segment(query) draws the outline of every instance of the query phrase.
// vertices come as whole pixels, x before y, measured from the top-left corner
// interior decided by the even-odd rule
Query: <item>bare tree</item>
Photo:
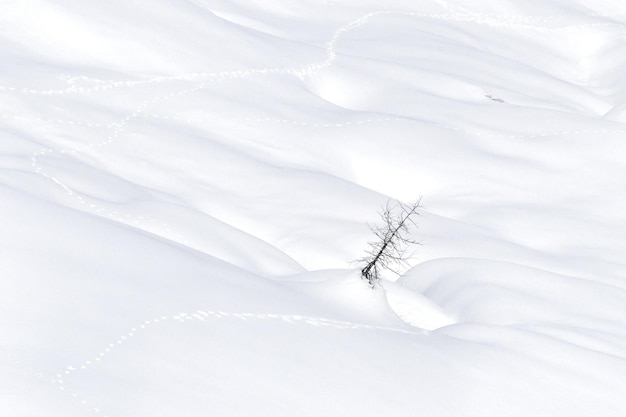
[[[409,251],[410,247],[420,243],[410,238],[412,228],[416,227],[415,218],[420,214],[416,211],[420,208],[421,197],[415,203],[407,204],[398,201],[394,202],[389,201],[380,213],[381,225],[370,225],[370,229],[376,236],[375,240],[368,242],[367,256],[357,261],[362,264],[361,275],[373,288],[381,279],[381,270],[387,270],[399,274],[399,268],[406,268],[412,255]]]

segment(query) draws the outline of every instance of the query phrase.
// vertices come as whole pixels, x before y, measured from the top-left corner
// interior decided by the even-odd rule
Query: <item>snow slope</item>
[[[13,417],[334,416],[626,416],[623,382],[626,375],[626,163],[626,7],[616,0],[470,1],[275,0],[258,2],[212,0],[94,1],[58,0],[0,0],[0,372],[0,414]],[[412,269],[373,291],[361,280],[352,261],[361,257],[378,209],[389,199],[414,200],[421,196],[424,204],[414,238],[422,242]]]

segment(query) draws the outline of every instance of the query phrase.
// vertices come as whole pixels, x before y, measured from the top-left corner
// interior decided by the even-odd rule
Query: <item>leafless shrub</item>
[[[379,225],[369,225],[376,238],[368,243],[367,256],[357,261],[362,265],[361,274],[362,278],[368,281],[371,287],[375,287],[381,280],[381,271],[386,270],[400,274],[400,270],[408,267],[408,261],[412,258],[410,248],[420,243],[411,238],[411,230],[417,227],[414,219],[420,214],[416,211],[421,207],[421,198],[414,203],[406,204],[398,201],[394,202],[389,201],[379,214],[381,221]]]

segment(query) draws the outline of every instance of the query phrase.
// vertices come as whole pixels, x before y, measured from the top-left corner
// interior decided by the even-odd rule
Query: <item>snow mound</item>
[[[455,316],[458,321],[501,325],[555,323],[575,327],[586,327],[621,333],[626,329],[626,290],[591,280],[561,275],[538,269],[510,263],[476,259],[439,259],[420,264],[398,281],[409,288],[418,291],[433,300],[445,311]]]
[[[416,327],[428,330],[434,330],[455,323],[455,321],[440,308],[437,304],[426,297],[398,283],[388,282],[384,282],[384,288],[388,304],[398,317],[408,324]]]

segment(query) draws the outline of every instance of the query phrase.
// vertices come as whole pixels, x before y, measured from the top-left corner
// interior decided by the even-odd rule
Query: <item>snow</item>
[[[619,0],[437,1],[272,0],[257,4],[235,0],[153,0],[149,4],[134,1],[0,0],[0,263],[0,414],[13,417],[272,416],[626,416],[623,381],[626,376],[626,199],[626,149],[622,139],[626,131],[626,10]],[[412,202],[421,196],[423,204],[413,237],[421,243],[409,270],[372,290],[360,277],[354,260],[362,258],[379,210],[390,198]]]

